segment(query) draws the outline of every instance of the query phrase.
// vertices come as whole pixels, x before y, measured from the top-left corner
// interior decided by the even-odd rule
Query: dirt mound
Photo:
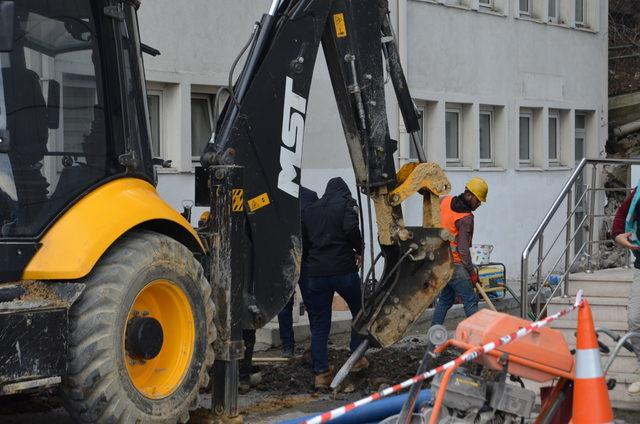
[[[369,393],[405,380],[414,375],[424,354],[425,345],[406,346],[372,350],[366,354],[370,362],[370,367],[362,372],[351,374],[343,386],[347,387],[350,382],[358,393]],[[314,375],[310,359],[303,356],[295,358],[286,363],[261,365],[260,370],[263,376],[262,382],[257,386],[256,390],[273,394],[288,395],[314,392],[313,382]],[[330,349],[329,354],[329,361],[337,371],[351,354],[347,349]]]

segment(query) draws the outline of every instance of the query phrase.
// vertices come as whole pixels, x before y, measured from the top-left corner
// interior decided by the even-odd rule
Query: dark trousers
[[[239,371],[240,378],[243,379],[248,378],[252,372],[252,362],[253,354],[256,338],[256,329],[247,329],[243,331],[243,339],[245,347],[244,358],[240,360]]]
[[[454,303],[456,294],[461,297],[464,308],[465,316],[473,315],[478,309],[478,297],[474,290],[469,274],[465,267],[455,263],[453,276],[444,288],[438,297],[432,321],[432,325],[443,324],[447,313]]]
[[[293,312],[294,296],[292,295],[289,301],[278,315],[279,333],[283,350],[288,348],[293,349],[295,344],[294,334],[293,327]]]
[[[312,337],[311,346],[315,374],[323,373],[329,371],[327,345],[331,327],[332,307],[333,298],[336,291],[346,302],[354,318],[361,309],[361,294],[360,279],[357,273],[325,277],[307,277],[305,290],[307,299],[305,301],[309,309],[310,328]],[[361,337],[352,330],[351,335],[350,350],[355,350],[361,342]]]

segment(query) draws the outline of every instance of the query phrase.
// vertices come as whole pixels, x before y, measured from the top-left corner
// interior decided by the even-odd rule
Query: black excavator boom
[[[196,204],[242,214],[245,226],[234,220],[232,232],[223,220],[211,218],[207,231],[212,251],[212,271],[232,270],[231,274],[242,276],[242,281],[226,281],[226,286],[242,287],[242,301],[219,318],[219,322],[242,322],[243,328],[259,328],[275,316],[288,301],[298,280],[302,253],[299,204],[302,153],[309,95],[318,48],[322,44],[358,188],[366,197],[370,221],[375,208],[377,234],[385,269],[380,278],[366,278],[367,295],[361,312],[353,325],[365,337],[368,345],[387,346],[399,340],[430,304],[448,280],[452,271],[448,233],[440,228],[439,196],[449,192],[450,184],[438,164],[425,163],[422,145],[415,143],[421,162],[408,164],[396,171],[394,155],[398,141],[391,139],[386,111],[385,68],[392,83],[407,130],[413,134],[419,131],[419,121],[400,62],[386,1],[356,0],[274,0],[270,9],[256,25],[246,49],[248,53],[234,86],[225,88],[228,98],[217,121],[216,131],[201,157],[202,168],[197,172]],[[418,227],[404,226],[401,202],[418,191],[424,198],[423,225]],[[242,176],[233,188],[226,183],[229,173]],[[244,239],[243,243],[221,243],[220,237]],[[233,343],[229,343],[222,356],[232,358]],[[244,253],[232,252],[234,246],[243,246]],[[223,195],[224,187],[232,192]]]

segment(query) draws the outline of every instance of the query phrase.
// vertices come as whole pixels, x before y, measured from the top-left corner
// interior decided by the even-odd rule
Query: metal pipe
[[[351,370],[355,364],[365,353],[369,346],[369,339],[364,339],[360,344],[343,365],[335,376],[330,385],[331,389],[335,390],[344,380],[348,375]]]
[[[592,272],[593,262],[592,264],[593,252],[594,229],[595,223],[595,199],[596,201],[595,191],[590,191],[590,199],[589,212],[590,216],[589,221],[589,245],[587,246],[588,256],[588,270]],[[591,183],[591,188],[595,188],[597,181],[597,164],[593,164],[592,168]]]
[[[567,194],[567,221],[565,230],[565,250],[564,254],[565,258],[565,273],[569,271],[570,265],[569,265],[571,253],[570,244],[571,246],[571,234],[573,214],[572,210],[573,202],[573,190],[569,190]],[[563,297],[567,297],[569,292],[568,283],[568,277],[562,282],[563,286]]]
[[[541,294],[541,286],[542,262],[544,255],[544,248],[543,244],[544,240],[544,234],[541,234],[538,243],[538,264],[536,278],[536,289],[537,293],[536,302],[536,314],[540,314],[541,297],[540,292]]]
[[[528,258],[523,255],[521,263],[521,290],[520,297],[521,295],[520,313],[521,317],[525,319],[527,318],[529,306],[528,303]]]
[[[422,382],[418,382],[411,386],[411,387],[406,400],[403,406],[396,424],[410,424],[411,422],[413,412],[415,408],[416,401],[422,386]],[[429,342],[422,360],[416,374],[417,375],[427,372],[430,367],[432,355],[433,344]]]

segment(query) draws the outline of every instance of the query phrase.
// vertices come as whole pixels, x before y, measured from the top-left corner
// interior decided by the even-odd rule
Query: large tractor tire
[[[189,411],[197,406],[199,389],[208,385],[208,371],[214,360],[212,344],[216,335],[213,320],[214,306],[210,296],[211,289],[201,266],[186,247],[171,238],[153,232],[137,231],[123,237],[110,248],[85,280],[86,290],[70,310],[70,343],[67,374],[62,383],[62,400],[74,420],[86,423],[164,423],[187,422]]]

